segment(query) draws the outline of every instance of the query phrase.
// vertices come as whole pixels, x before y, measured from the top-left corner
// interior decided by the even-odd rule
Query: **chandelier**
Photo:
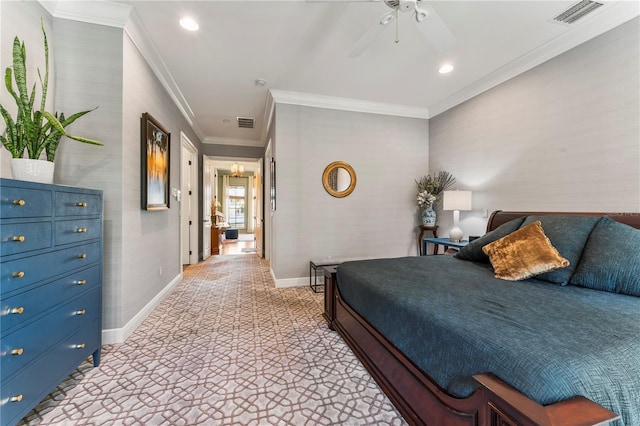
[[[244,172],[244,166],[242,165],[238,165],[237,161],[236,163],[235,162],[231,167],[231,176],[234,177],[241,177]]]

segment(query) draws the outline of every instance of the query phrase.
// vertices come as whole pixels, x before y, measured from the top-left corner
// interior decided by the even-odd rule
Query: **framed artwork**
[[[144,113],[141,118],[142,166],[142,209],[151,211],[169,209],[170,193],[169,185],[170,157],[170,133],[165,130],[149,113]]]
[[[271,210],[274,211],[276,210],[276,170],[275,161],[272,157],[270,164],[270,196]]]

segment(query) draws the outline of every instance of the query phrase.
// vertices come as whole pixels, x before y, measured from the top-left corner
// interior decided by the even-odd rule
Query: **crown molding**
[[[93,1],[89,2],[77,1],[49,0],[37,0],[54,18],[73,20],[92,24],[103,25],[122,29],[129,37],[178,109],[200,140],[204,140],[204,134],[194,121],[195,116],[189,104],[168,69],[132,6],[106,1]]]
[[[606,32],[640,15],[640,3],[633,1],[621,1],[614,3],[605,3],[606,7],[599,11],[597,20],[592,19],[595,14],[571,30],[563,34],[471,84],[460,91],[429,107],[430,118],[435,116],[464,102],[561,54]]]
[[[403,117],[427,119],[429,115],[428,109],[408,106],[336,97],[282,90],[272,89],[270,93],[274,103],[279,103],[313,107],[375,114],[399,116]]]
[[[103,1],[84,2],[80,1],[44,0],[37,0],[53,17],[118,28],[124,28],[133,7],[128,5]]]
[[[183,116],[200,140],[204,140],[204,135],[200,128],[196,125],[194,119],[195,115],[160,55],[157,49],[151,40],[135,10],[132,11],[124,28],[125,31],[165,90]]]
[[[261,137],[261,141],[263,142],[263,146],[267,147],[267,139],[272,125],[273,119],[275,112],[275,102],[271,90],[267,91],[267,99],[266,103],[263,123],[265,123],[262,130]]]
[[[261,140],[247,139],[228,138],[207,136],[203,139],[203,143],[208,144],[229,145],[244,146],[259,147],[263,147],[264,145]]]

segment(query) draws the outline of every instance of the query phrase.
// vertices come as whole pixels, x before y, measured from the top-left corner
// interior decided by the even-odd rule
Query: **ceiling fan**
[[[455,42],[455,38],[446,25],[431,6],[424,0],[383,0],[386,5],[392,10],[381,17],[367,32],[357,43],[348,56],[354,58],[360,56],[373,42],[388,25],[395,20],[396,22],[396,43],[399,41],[397,35],[397,26],[398,12],[405,13],[411,13],[415,19],[420,31],[431,45],[441,54],[446,52]],[[381,1],[379,0],[369,0],[372,1]]]

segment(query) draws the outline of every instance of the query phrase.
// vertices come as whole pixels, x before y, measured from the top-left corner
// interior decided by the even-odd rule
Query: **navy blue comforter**
[[[540,404],[546,405],[578,395],[583,395],[621,415],[618,425],[640,426],[640,298],[571,286],[564,287],[533,279],[516,282],[495,279],[489,266],[457,259],[452,256],[426,256],[349,262],[343,263],[338,269],[338,288],[344,300],[452,396],[467,397],[478,387],[471,376],[478,373],[493,373]]]

